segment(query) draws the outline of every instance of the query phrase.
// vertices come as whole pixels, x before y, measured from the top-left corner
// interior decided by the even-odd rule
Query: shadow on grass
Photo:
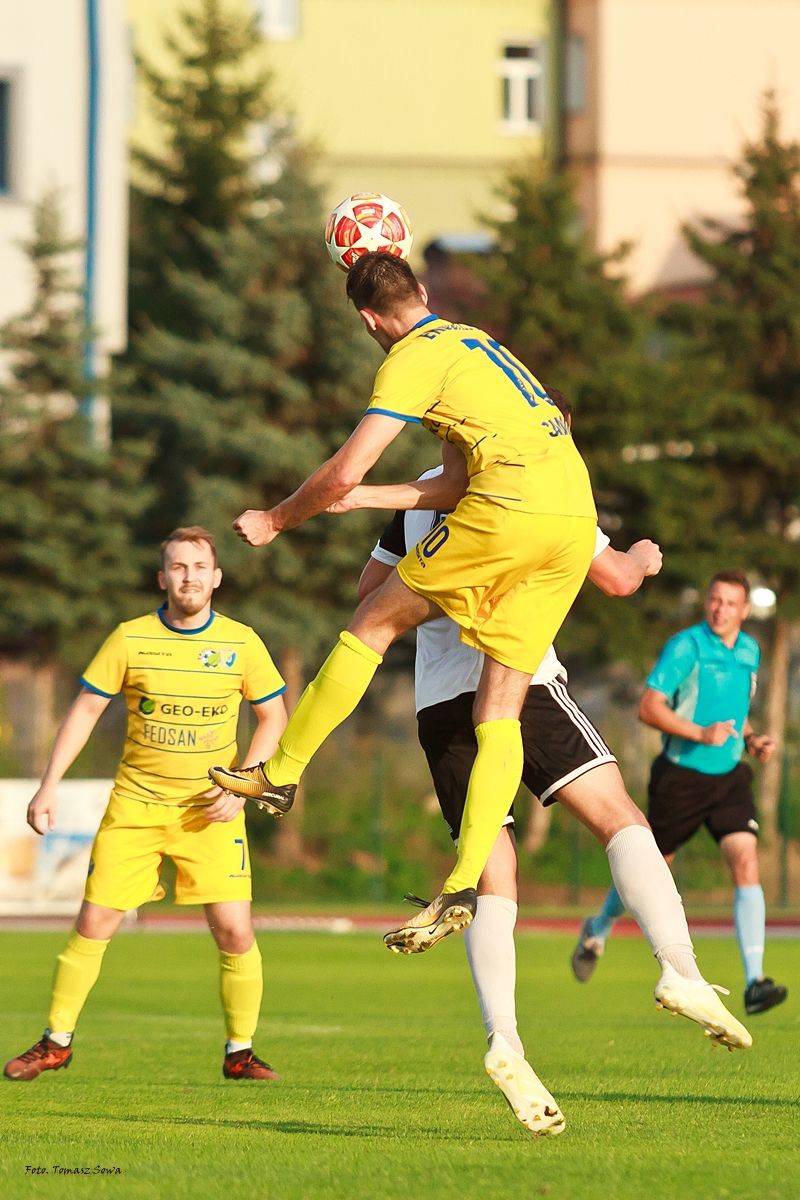
[[[159,1127],[203,1127],[301,1135],[313,1134],[336,1137],[354,1138],[358,1137],[399,1141],[412,1140],[417,1144],[421,1139],[433,1142],[452,1141],[464,1144],[464,1133],[450,1133],[440,1130],[429,1130],[416,1127],[349,1125],[335,1126],[297,1120],[246,1119],[242,1120],[154,1115],[150,1116],[81,1112],[81,1120],[118,1123],[125,1125],[155,1125]],[[470,1135],[470,1141],[513,1142],[519,1139],[514,1136],[499,1137]],[[74,1118],[76,1114],[71,1110],[61,1112],[54,1110],[46,1115],[55,1118]]]
[[[664,1095],[642,1092],[610,1092],[598,1093],[558,1089],[559,1099],[613,1102],[652,1102],[676,1104],[688,1104],[718,1106],[743,1105],[761,1107],[790,1107],[799,1105],[797,1100],[763,1097],[755,1097],[747,1095],[735,1096],[705,1095]]]

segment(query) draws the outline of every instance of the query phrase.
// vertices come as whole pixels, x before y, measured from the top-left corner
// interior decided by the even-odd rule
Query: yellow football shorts
[[[126,911],[150,901],[163,899],[165,893],[159,879],[164,856],[172,859],[177,868],[176,903],[186,905],[252,899],[249,852],[243,811],[228,823],[205,821],[203,806],[182,807],[141,801],[121,796],[113,791],[94,842],[84,898],[95,904]]]
[[[398,563],[397,572],[410,589],[432,600],[461,627],[460,639],[504,665],[533,675],[561,626],[585,578],[594,553],[596,518],[528,514],[508,509],[486,498],[467,495],[452,512]]]

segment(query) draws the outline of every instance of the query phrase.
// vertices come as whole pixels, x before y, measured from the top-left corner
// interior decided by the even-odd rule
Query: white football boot
[[[654,994],[657,1007],[669,1011],[673,1016],[681,1015],[701,1025],[712,1043],[725,1046],[730,1051],[737,1049],[746,1049],[752,1046],[752,1037],[745,1027],[727,1010],[717,993],[729,995],[728,989],[700,980],[684,979],[670,964],[665,963]]]
[[[554,1098],[545,1087],[525,1058],[514,1051],[505,1038],[499,1032],[492,1035],[490,1047],[484,1058],[485,1070],[501,1091],[518,1120],[533,1136],[552,1136],[562,1133],[565,1128],[565,1119]]]

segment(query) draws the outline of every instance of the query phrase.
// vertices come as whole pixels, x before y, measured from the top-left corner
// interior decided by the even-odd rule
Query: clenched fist
[[[256,547],[265,546],[274,540],[280,532],[274,519],[272,510],[247,510],[233,522],[233,529],[242,540],[252,546]]]

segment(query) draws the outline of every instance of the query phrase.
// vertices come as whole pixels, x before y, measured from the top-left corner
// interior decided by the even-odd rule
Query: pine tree
[[[79,666],[114,623],[129,612],[130,592],[138,583],[138,569],[127,526],[144,499],[136,489],[139,452],[129,447],[98,448],[80,403],[96,385],[83,376],[84,349],[90,332],[84,324],[82,295],[73,278],[74,256],[81,243],[64,238],[57,195],[51,192],[34,209],[32,238],[23,246],[30,260],[34,283],[30,309],[0,328],[0,347],[8,359],[8,376],[0,388],[0,571],[4,580],[0,596],[0,653]]]
[[[641,668],[650,660],[667,628],[662,616],[669,613],[671,598],[686,583],[690,566],[679,552],[684,524],[703,485],[685,467],[671,418],[687,385],[681,366],[665,359],[645,309],[628,298],[623,270],[627,245],[606,256],[596,253],[582,224],[570,177],[536,162],[512,170],[500,191],[501,208],[507,215],[486,220],[498,243],[481,272],[488,285],[483,314],[474,314],[476,322],[489,326],[544,383],[565,393],[573,408],[573,436],[590,469],[601,524],[620,550],[643,536],[660,542],[667,553],[663,579],[651,581],[621,611],[617,602],[609,602],[587,584],[559,639],[559,645],[572,660],[632,659]]]
[[[735,227],[710,218],[684,229],[690,249],[707,266],[711,277],[701,304],[675,306],[669,315],[672,324],[690,337],[688,362],[702,382],[702,442],[698,441],[698,464],[710,482],[711,501],[700,513],[697,534],[706,553],[713,543],[717,565],[738,565],[759,576],[778,596],[767,708],[770,731],[783,740],[791,634],[800,619],[800,471],[800,143],[781,140],[779,114],[773,96],[765,97],[761,138],[746,144],[735,170],[745,211]],[[774,833],[781,755],[767,767],[764,794],[768,832]]]
[[[151,282],[134,290],[128,393],[119,406],[124,429],[154,433],[158,447],[149,472],[158,496],[138,534],[143,542],[158,540],[167,525],[204,520],[220,535],[225,603],[264,632],[276,647],[301,644],[311,660],[329,640],[353,603],[356,579],[381,518],[318,518],[261,554],[243,546],[230,532],[230,521],[246,507],[267,506],[289,493],[346,438],[358,420],[368,397],[375,356],[345,300],[342,276],[328,263],[322,239],[324,219],[319,190],[312,181],[310,152],[291,137],[270,102],[264,75],[249,65],[264,49],[253,20],[214,0],[204,0],[198,12],[181,16],[181,34],[170,42],[176,66],[166,76],[145,67],[145,77],[164,122],[165,152],[145,157],[147,182],[136,201],[138,212],[159,214],[152,228],[135,225],[132,258],[139,279]],[[387,460],[396,477],[414,471],[407,444]],[[260,156],[252,153],[256,128],[266,137]],[[147,272],[157,262],[160,281]]]
[[[300,676],[299,662],[314,666],[354,607],[358,576],[384,520],[379,516],[319,517],[258,552],[242,544],[231,532],[231,521],[247,507],[267,507],[286,496],[345,440],[360,418],[369,395],[376,355],[345,300],[343,278],[327,259],[323,242],[324,218],[320,193],[312,178],[312,153],[291,137],[286,119],[273,108],[263,73],[252,67],[264,48],[253,20],[214,0],[204,0],[196,14],[182,16],[180,34],[171,43],[175,64],[168,76],[146,69],[145,79],[163,118],[165,151],[138,161],[147,168],[135,203],[132,338],[128,360],[129,380],[121,411],[126,429],[155,435],[156,449],[149,475],[158,495],[138,530],[140,541],[153,543],[173,524],[203,522],[218,535],[224,582],[219,606],[258,629],[287,675]],[[382,466],[395,479],[415,475],[414,451],[431,450],[408,436]],[[298,817],[279,831],[281,857],[303,858]],[[253,153],[256,134],[262,138],[261,151]]]

